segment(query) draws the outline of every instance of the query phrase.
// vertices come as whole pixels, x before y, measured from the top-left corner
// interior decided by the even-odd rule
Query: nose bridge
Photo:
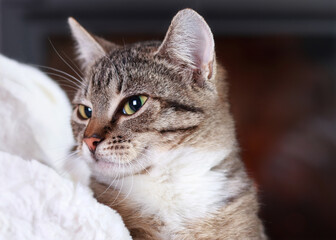
[[[96,137],[100,138],[104,138],[106,133],[105,132],[105,127],[108,123],[107,122],[102,120],[103,119],[91,118],[86,129],[84,133],[84,138]]]
[[[94,95],[93,98],[97,100],[93,102],[93,115],[90,120],[88,124],[84,133],[84,138],[97,137],[102,139],[106,137],[106,129],[111,129],[111,122],[114,116],[117,112],[122,96],[119,94],[112,96],[109,94],[105,94],[105,98],[103,100],[101,95],[97,96]]]
[[[105,131],[105,127],[107,123],[108,122],[101,120],[103,119],[93,118],[95,117],[91,118],[85,131],[84,134],[83,142],[86,144],[91,152],[94,153],[99,143],[104,140],[106,134]]]

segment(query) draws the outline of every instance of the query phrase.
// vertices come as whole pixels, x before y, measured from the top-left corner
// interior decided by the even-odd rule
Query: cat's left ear
[[[108,51],[118,46],[110,42],[99,37],[95,36],[91,34],[82,27],[74,18],[70,17],[68,21],[73,37],[77,44],[77,54],[80,61],[83,69],[85,69],[93,63],[100,58],[104,57]]]
[[[191,9],[185,9],[178,12],[176,16],[173,19],[163,42],[158,50],[157,54],[168,56],[174,62],[189,66],[193,71],[207,80],[213,76],[215,56],[214,47],[214,41],[212,33],[209,27],[203,18],[196,12]]]

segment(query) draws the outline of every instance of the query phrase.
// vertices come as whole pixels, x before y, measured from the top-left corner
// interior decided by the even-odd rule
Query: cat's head
[[[210,29],[202,17],[192,10],[186,9],[179,12],[173,19],[163,42],[145,42],[123,46],[119,46],[90,34],[73,19],[68,19],[74,37],[77,43],[77,49],[85,74],[82,84],[73,101],[75,108],[72,118],[72,128],[82,154],[88,160],[94,174],[107,176],[138,173],[154,165],[152,155],[156,152],[168,152],[172,149],[187,147],[201,148],[212,147],[219,138],[214,136],[221,134],[221,117],[227,113],[228,105],[224,100],[225,96],[224,79],[217,77],[219,71],[216,66],[213,36]]]

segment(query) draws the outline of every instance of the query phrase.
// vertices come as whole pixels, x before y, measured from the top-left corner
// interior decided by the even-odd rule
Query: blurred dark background
[[[243,159],[247,166],[249,174],[255,179],[260,192],[261,206],[261,216],[264,221],[269,239],[336,239],[336,61],[336,0],[210,0],[204,1],[106,0],[2,0],[0,7],[0,52],[15,59],[28,63],[52,67],[76,75],[64,62],[65,61],[75,69],[73,46],[66,20],[68,16],[73,16],[85,27],[96,34],[121,44],[150,39],[162,40],[173,16],[182,8],[189,7],[194,9],[204,16],[214,33],[218,58],[227,69],[230,86],[230,100],[236,123]],[[71,98],[73,91],[54,71],[52,77],[59,81]],[[56,51],[61,55],[64,61],[59,57]]]

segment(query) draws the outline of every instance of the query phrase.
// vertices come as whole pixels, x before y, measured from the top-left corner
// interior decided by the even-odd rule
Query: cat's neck
[[[254,189],[247,177],[242,163],[237,156],[237,150],[224,148],[216,151],[202,151],[190,148],[171,151],[165,154],[157,154],[155,159],[156,165],[143,174],[131,176],[113,182],[107,191],[108,183],[104,185],[94,182],[92,186],[99,201],[117,210],[121,214],[126,225],[134,236],[139,236],[146,239],[170,239],[171,234],[186,231],[185,226],[193,222],[202,221],[202,219],[216,219],[215,215],[222,211],[233,201],[241,196],[241,192],[250,192],[245,189]]]
[[[213,171],[213,169],[219,166],[230,155],[231,151],[227,149],[209,152],[198,151],[194,149],[182,149],[171,151],[166,154],[157,154],[156,159],[157,164],[144,174],[131,176],[124,178],[113,184],[115,188],[120,189],[121,193],[136,205],[142,209],[143,213],[148,215],[155,214],[160,216],[162,221],[174,225],[179,226],[187,219],[193,219],[206,217],[209,213],[214,212],[220,207],[222,207],[225,200],[236,194],[235,189],[227,178],[224,170]],[[115,201],[116,205],[120,199]]]

